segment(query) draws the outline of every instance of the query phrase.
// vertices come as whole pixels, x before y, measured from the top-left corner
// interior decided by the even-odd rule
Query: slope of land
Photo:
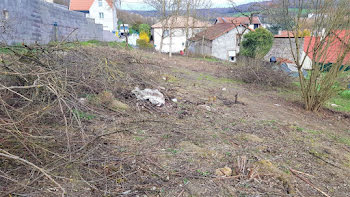
[[[88,102],[66,103],[70,106],[77,106],[80,123],[67,122],[75,126],[69,127],[71,148],[70,152],[66,149],[67,139],[63,120],[57,107],[56,115],[44,114],[46,121],[35,121],[32,125],[27,123],[18,123],[18,129],[22,128],[32,135],[38,135],[39,127],[42,135],[49,136],[44,139],[31,140],[47,150],[40,150],[30,143],[27,148],[34,152],[30,154],[17,142],[17,150],[11,149],[14,139],[2,133],[2,148],[22,157],[47,170],[54,180],[63,187],[68,196],[259,196],[348,196],[350,189],[350,115],[324,110],[317,114],[304,111],[301,104],[284,99],[279,91],[246,84],[232,78],[236,68],[227,63],[210,62],[199,59],[180,57],[169,58],[160,54],[135,50],[129,51],[119,48],[88,46],[80,46],[59,54],[60,65],[67,65],[63,73],[74,73],[75,82],[71,76],[66,83],[74,88],[72,95],[76,100]],[[0,157],[0,169],[4,176],[0,177],[0,192],[5,195],[54,196],[60,194],[60,189],[37,170],[17,161]],[[166,105],[161,107],[154,107],[146,101],[138,101],[131,92],[136,87],[159,89],[166,96]],[[111,92],[114,98],[128,106],[121,108],[111,108],[93,100],[106,91]],[[216,176],[216,169],[226,167],[233,169],[233,175],[226,177]],[[3,128],[5,119],[9,121],[6,113],[0,112]],[[12,103],[15,109],[16,104],[8,98],[8,104]],[[237,93],[239,103],[234,103]],[[50,145],[44,143],[50,139]],[[5,55],[4,60],[11,58]],[[177,98],[176,103],[170,100]]]

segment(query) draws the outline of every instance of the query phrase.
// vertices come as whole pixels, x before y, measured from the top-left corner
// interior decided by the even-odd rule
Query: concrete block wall
[[[292,48],[291,50],[290,42],[289,38],[274,38],[273,45],[272,47],[268,53],[264,58],[266,61],[269,61],[271,57],[282,58],[294,61],[292,50],[295,54],[296,48],[296,46],[294,38],[291,38]],[[303,39],[299,39],[299,46],[300,46],[299,50],[299,54],[301,55],[303,51],[303,47],[304,41]]]
[[[47,2],[43,0],[0,0],[0,42],[9,44],[26,43],[31,44],[37,42],[41,44],[46,44],[52,41],[60,41],[64,40],[71,41],[77,41],[98,40],[103,41],[103,29],[102,25],[98,24],[97,25],[93,19],[86,18],[84,13],[70,11],[63,6]],[[8,19],[5,18],[5,12],[8,12]]]

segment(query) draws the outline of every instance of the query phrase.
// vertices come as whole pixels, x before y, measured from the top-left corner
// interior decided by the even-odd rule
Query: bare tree
[[[173,28],[179,17],[182,6],[182,0],[173,0],[170,7],[170,15],[171,15],[169,23],[169,57],[172,57],[172,52],[173,36],[175,36],[176,32],[174,31],[173,33]]]
[[[271,12],[280,12],[281,17],[277,22],[283,24],[286,28],[292,32],[289,36],[289,42],[292,55],[299,73],[299,78],[302,98],[303,98],[306,110],[317,111],[335,94],[334,86],[340,73],[343,71],[343,66],[349,63],[348,58],[350,51],[349,41],[350,37],[350,29],[349,31],[350,20],[349,16],[350,8],[348,4],[348,0],[337,0],[339,1],[327,0],[307,1],[301,0],[275,0],[271,7]],[[312,23],[309,25],[312,36],[305,39],[297,35],[303,31],[302,26],[308,19],[302,15],[306,10],[313,11]],[[303,74],[303,69],[308,63],[310,67],[309,77],[305,78]],[[330,56],[335,59],[330,69],[325,66]],[[336,47],[337,54],[332,54],[331,47]],[[290,7],[296,8],[296,12],[290,11]]]
[[[186,40],[187,40],[195,35],[195,33],[199,33],[198,32],[194,32],[195,24],[196,24],[196,20],[198,17],[197,10],[198,8],[205,9],[210,9],[212,6],[212,1],[210,0],[185,0],[184,2],[185,14],[184,14],[186,18],[186,27],[185,25]],[[185,51],[187,51],[189,44],[190,43],[186,42],[185,47]],[[209,17],[207,18],[209,21],[210,14],[207,14],[203,17]]]
[[[169,22],[168,22],[170,17],[169,12],[173,4],[172,5],[173,0],[144,0],[145,3],[152,7],[157,11],[159,20],[161,21],[161,33],[160,38],[161,36],[159,53],[161,53],[163,46],[164,37],[168,35],[165,34],[166,26],[167,26]]]
[[[262,6],[265,5],[260,2],[257,2],[253,3],[245,10],[239,9],[237,5],[235,0],[228,0],[233,10],[234,11],[245,17],[248,17],[251,24],[252,24],[253,20],[253,17],[265,12],[266,12],[267,9],[266,6]]]

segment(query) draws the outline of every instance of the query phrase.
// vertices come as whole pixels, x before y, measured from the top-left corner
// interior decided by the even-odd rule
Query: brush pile
[[[3,52],[0,57],[0,193],[6,196],[12,194],[36,196],[46,196],[72,194],[79,191],[78,195],[119,194],[125,190],[120,187],[124,179],[122,175],[123,162],[130,163],[129,158],[123,159],[114,154],[112,149],[104,137],[115,134],[129,131],[132,124],[143,118],[136,115],[131,117],[126,113],[130,106],[134,106],[136,100],[130,91],[135,87],[152,87],[152,84],[147,84],[147,73],[140,64],[141,58],[134,54],[121,50],[106,49],[102,47],[78,47],[74,44],[57,44],[46,46],[19,46],[15,47],[1,46]],[[115,170],[109,169],[110,162],[123,161]],[[115,177],[117,173],[121,173],[119,183]]]

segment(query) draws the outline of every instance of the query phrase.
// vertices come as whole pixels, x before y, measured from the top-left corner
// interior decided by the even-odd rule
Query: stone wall
[[[60,41],[64,40],[75,41],[98,40],[103,41],[103,29],[102,25],[96,24],[93,19],[86,18],[84,13],[70,11],[63,6],[47,2],[43,0],[0,0],[0,42],[11,44],[15,44],[24,42],[29,44],[37,42],[41,44],[46,44],[52,41]],[[6,19],[5,11],[8,13],[8,18]]]
[[[279,58],[290,59],[288,60],[294,61],[294,60],[291,49],[290,44],[289,38],[274,38],[273,46],[269,52],[264,58],[267,61],[269,61],[272,56]],[[300,45],[299,53],[302,54],[303,50],[303,46],[304,42],[303,39],[298,39],[300,40],[299,47]],[[294,38],[291,38],[293,50],[294,53],[296,51],[296,47]]]

